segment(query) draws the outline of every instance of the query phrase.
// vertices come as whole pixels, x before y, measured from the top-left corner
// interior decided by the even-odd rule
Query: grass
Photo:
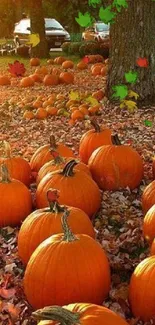
[[[8,67],[8,63],[12,63],[16,60],[18,60],[22,63],[24,63],[26,69],[27,68],[29,67],[29,58],[23,58],[19,56],[10,56],[6,55],[8,56],[0,56],[0,71],[6,70]],[[54,58],[59,56],[63,56],[70,60],[71,60],[75,63],[76,63],[80,60],[79,56],[71,55],[66,55],[66,53],[61,52],[57,51],[59,52],[51,52],[50,54],[51,58]],[[47,59],[41,59],[41,65],[45,65],[47,63]]]

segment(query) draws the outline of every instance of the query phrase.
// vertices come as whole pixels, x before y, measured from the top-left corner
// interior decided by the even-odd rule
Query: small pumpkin
[[[58,199],[59,195],[57,190],[50,189],[47,193],[47,199],[49,203],[49,208],[36,210],[29,215],[22,224],[18,236],[18,253],[23,263],[26,264],[30,258],[35,249],[46,239],[51,236],[58,233],[62,233],[63,231],[61,222],[61,218],[66,208],[68,212],[68,221],[69,225],[75,234],[80,234],[80,233],[88,235],[95,239],[95,232],[93,228],[92,224],[89,218],[84,211],[74,207],[63,206],[58,203]]]
[[[58,171],[47,174],[40,182],[37,189],[36,194],[36,203],[38,208],[43,208],[48,206],[48,203],[46,195],[47,191],[51,188],[54,188],[60,191],[59,203],[64,204],[82,209],[85,212],[91,217],[99,210],[101,202],[100,192],[97,184],[93,181],[91,177],[81,170],[75,170],[74,168],[77,163],[75,160],[72,160],[67,163],[63,169]]]
[[[34,309],[52,305],[58,305],[62,306],[69,303],[73,303],[78,301],[83,302],[87,301],[91,303],[102,304],[103,301],[107,296],[110,289],[110,266],[106,255],[99,243],[89,236],[84,234],[79,234],[75,235],[68,226],[67,217],[68,219],[68,212],[66,209],[62,218],[62,225],[64,234],[53,235],[41,243],[33,253],[26,267],[24,278],[24,291],[28,301]]]
[[[73,61],[69,60],[67,60],[62,63],[62,68],[66,69],[70,69],[68,68],[72,69],[74,66],[74,65]]]
[[[92,97],[98,100],[98,101],[102,100],[105,94],[103,90],[100,90],[93,92]]]
[[[27,186],[29,186],[31,182],[31,169],[29,164],[26,160],[21,157],[12,157],[11,153],[11,149],[10,144],[6,141],[4,141],[4,150],[5,154],[4,157],[0,157],[0,165],[5,164],[11,177],[20,181],[26,185]]]
[[[84,114],[79,110],[77,109],[73,111],[71,115],[71,119],[74,120],[83,120],[84,118]]]
[[[143,224],[143,233],[146,240],[150,243],[152,242],[155,237],[155,203],[147,212],[144,219]]]
[[[1,165],[1,170],[0,191],[0,227],[13,226],[19,225],[21,222],[23,220],[31,213],[32,209],[32,200],[31,195],[27,187],[21,182],[17,180],[13,179],[11,179],[7,168],[5,164]]]
[[[155,301],[155,289],[154,285],[155,273],[155,256],[153,256],[145,259],[136,267],[133,273],[130,281],[129,290],[129,300],[132,312],[135,317],[139,318],[145,322],[146,322],[155,317],[155,307],[154,309]]]
[[[89,68],[88,67],[88,66],[85,62],[81,61],[77,64],[77,69],[82,70]]]
[[[54,74],[48,74],[44,77],[43,82],[43,83],[45,86],[49,86],[58,85],[59,81],[58,76]]]
[[[36,57],[37,58],[31,58],[30,61],[30,65],[33,66],[39,66],[40,64],[40,59]]]
[[[91,124],[94,128],[94,129],[87,131],[82,137],[80,141],[79,150],[79,155],[82,161],[86,164],[87,164],[90,157],[93,151],[99,147],[103,145],[110,144],[112,144],[111,137],[111,130],[104,128],[99,126],[95,120],[91,120]]]
[[[104,190],[117,190],[121,188],[129,187],[131,189],[137,188],[142,180],[143,176],[143,164],[142,159],[136,150],[131,147],[123,144],[122,146],[117,134],[112,136],[112,140],[113,144],[109,145],[102,146],[94,151],[89,159],[88,164],[94,180],[95,180],[100,188]]]
[[[128,325],[128,323],[120,316],[111,310],[105,307],[93,304],[87,303],[74,303],[76,304],[71,304],[63,307],[57,306],[46,307],[38,310],[31,314],[38,320],[42,320],[37,325],[56,325],[60,324],[75,325],[103,325]]]
[[[153,181],[147,186],[146,187],[142,195],[142,208],[144,213],[148,213],[147,212],[155,203],[155,180]]]
[[[46,110],[48,115],[50,116],[54,116],[57,115],[58,109],[58,108],[51,106],[47,106]]]
[[[11,82],[8,76],[6,75],[0,75],[0,86],[4,86],[12,84],[11,83]]]
[[[60,74],[59,78],[62,83],[69,84],[73,84],[74,82],[74,74],[70,72],[64,72],[60,73]]]
[[[72,157],[74,156],[72,150],[65,145],[61,143],[56,143],[54,135],[51,135],[50,138],[50,143],[46,145],[42,146],[36,150],[36,151],[33,155],[30,161],[31,170],[37,172],[38,172],[41,167],[47,162],[55,158],[53,156],[51,151],[55,150],[63,157]]]
[[[23,115],[23,118],[30,120],[34,118],[35,116],[33,112],[29,110],[26,110]]]
[[[56,57],[54,60],[54,64],[55,63],[59,65],[62,65],[63,62],[67,60],[62,56],[58,56],[60,57]]]
[[[20,86],[25,88],[26,87],[30,87],[34,86],[34,82],[33,78],[29,77],[23,77],[20,82]]]
[[[43,178],[45,176],[51,172],[64,168],[65,164],[72,159],[70,158],[64,158],[60,156],[58,152],[53,150],[52,152],[53,158],[54,159],[44,164],[39,171],[37,177],[36,182],[38,186],[39,183]],[[89,170],[88,166],[81,162],[78,162],[76,166],[75,165],[75,170],[81,170],[85,172],[90,176],[91,176],[91,174]]]
[[[45,119],[47,116],[48,115],[46,109],[42,107],[41,107],[37,109],[35,116],[37,119]]]

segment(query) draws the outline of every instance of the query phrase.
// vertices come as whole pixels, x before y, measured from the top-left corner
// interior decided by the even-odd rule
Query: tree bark
[[[136,91],[139,95],[140,101],[145,104],[151,104],[155,102],[155,1],[151,0],[127,0],[128,5],[128,9],[122,9],[120,13],[117,13],[114,24],[111,24],[110,39],[110,49],[109,72],[107,83],[107,94],[110,99],[113,93],[112,87],[115,85],[126,84],[129,89]],[[124,74],[130,70],[133,71],[137,71],[138,75],[138,79],[135,84],[130,85],[126,83]],[[149,63],[148,68],[140,67],[136,63],[136,59],[146,57]]]
[[[31,56],[35,57],[44,58],[49,56],[49,51],[47,41],[45,37],[45,26],[43,10],[42,5],[42,0],[29,0],[30,13],[31,27],[31,33],[39,34],[40,38],[40,43],[36,46],[31,49]]]

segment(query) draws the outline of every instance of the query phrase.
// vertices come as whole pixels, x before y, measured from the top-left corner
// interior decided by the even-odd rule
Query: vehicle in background
[[[100,42],[105,41],[103,40],[108,40],[109,38],[110,26],[101,22],[95,22],[92,27],[87,27],[83,33],[82,34],[82,40],[86,41],[93,40]]]
[[[46,38],[48,43],[49,49],[52,48],[59,48],[65,42],[67,42],[71,40],[70,35],[65,29],[57,20],[50,18],[45,18],[45,30]],[[27,19],[23,19],[17,23],[15,24],[14,35],[14,40],[16,45],[18,46],[24,44],[26,44],[28,40],[31,33],[31,29],[30,20],[28,17]]]

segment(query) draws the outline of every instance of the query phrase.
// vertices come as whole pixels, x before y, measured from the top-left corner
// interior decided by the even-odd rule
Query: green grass
[[[29,58],[23,58],[19,56],[10,56],[6,55],[8,56],[0,56],[0,71],[5,70],[8,68],[8,63],[12,63],[16,60],[18,60],[24,64],[27,69],[29,66]],[[56,58],[54,57],[62,56],[66,57],[66,58],[71,60],[75,63],[76,63],[80,60],[79,56],[71,55],[66,55],[66,53],[60,52],[51,52],[50,54],[51,58]],[[45,65],[47,61],[47,59],[41,59],[41,65]]]

